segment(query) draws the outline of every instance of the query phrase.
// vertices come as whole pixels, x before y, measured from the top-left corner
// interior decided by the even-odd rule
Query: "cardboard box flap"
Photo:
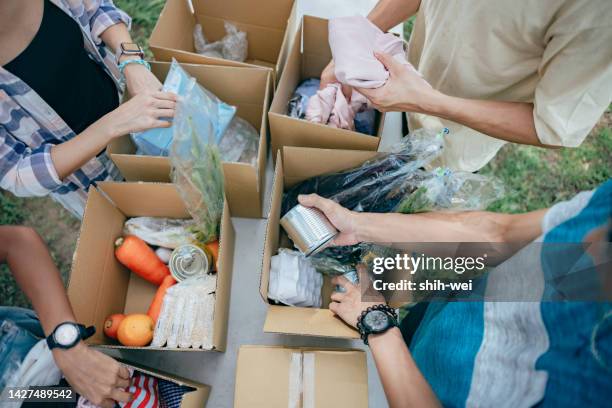
[[[133,369],[152,376],[172,382],[179,385],[183,385],[195,388],[199,388],[208,387],[207,385],[194,381],[188,379],[160,369],[148,367],[137,362],[121,359],[117,359],[117,361],[126,366]]]
[[[149,45],[154,46],[173,48],[177,48],[185,50],[193,50],[193,31],[196,21],[194,16],[189,6],[188,0],[167,0],[165,5],[161,12],[159,17],[149,39]]]
[[[192,0],[194,10],[197,15],[205,15],[229,21],[274,28],[281,30],[285,29],[293,6],[294,0],[258,0],[256,5],[250,0],[227,0],[221,1],[199,0]]]
[[[226,345],[229,317],[229,308],[231,293],[231,284],[233,272],[233,259],[234,251],[235,233],[231,219],[230,212],[227,201],[225,201],[221,223],[221,230],[223,233],[219,242],[219,251],[217,279],[217,285],[215,295],[215,306],[213,324],[213,343],[217,350],[225,350]]]
[[[108,259],[114,259],[114,241],[121,233],[125,219],[124,215],[95,188],[90,188],[83,222],[72,266],[70,283],[68,289],[68,295],[77,319],[81,324],[97,326],[98,331],[88,342],[96,344],[104,342],[104,335],[102,329],[105,319],[108,315],[119,312],[113,305],[125,303],[129,277],[126,269],[116,261],[108,263]],[[94,296],[82,296],[83,292]],[[88,228],[82,228],[87,224]]]
[[[97,184],[101,191],[105,193],[121,212],[128,217],[144,216],[174,218],[190,218],[176,187],[172,184],[168,183],[131,183],[109,182],[102,182]]]
[[[280,114],[286,114],[287,110],[287,104],[299,83],[301,74],[300,69],[300,57],[301,51],[299,45],[301,42],[301,32],[302,24],[300,23],[299,29],[292,34],[293,38],[292,45],[288,54],[282,76],[284,80],[279,82],[270,108],[270,112],[274,112]]]
[[[319,56],[327,59],[327,64],[332,60],[332,54],[329,46],[328,27],[328,20],[321,18],[306,15],[303,19],[303,41],[302,45],[304,54],[318,55]]]
[[[354,329],[346,324],[340,319],[334,316],[330,309],[309,308],[269,305],[264,327],[264,332],[275,333],[287,333],[310,336],[333,337],[351,338],[358,339],[360,334]]]
[[[315,372],[314,376],[315,402],[314,406],[318,407],[322,406],[339,407],[368,408],[368,386],[366,354],[361,351],[331,351],[323,350],[313,352],[315,356]]]

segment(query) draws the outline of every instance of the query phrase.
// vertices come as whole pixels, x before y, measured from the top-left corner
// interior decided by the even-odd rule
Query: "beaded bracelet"
[[[125,82],[125,76],[124,71],[127,65],[132,64],[132,63],[142,65],[148,69],[150,72],[151,68],[150,64],[146,61],[142,59],[128,59],[118,64],[118,68],[120,72],[121,78],[121,83]]]

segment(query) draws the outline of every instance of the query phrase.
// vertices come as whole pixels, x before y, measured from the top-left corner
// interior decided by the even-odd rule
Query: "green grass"
[[[115,5],[122,9],[132,17],[132,36],[133,40],[142,46],[145,50],[147,57],[153,56],[148,48],[148,39],[154,27],[158,17],[165,3],[165,0],[150,0],[146,1],[138,0],[114,0]]]

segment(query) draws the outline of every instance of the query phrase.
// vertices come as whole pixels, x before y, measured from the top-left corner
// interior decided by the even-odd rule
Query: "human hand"
[[[313,207],[319,209],[340,232],[334,239],[331,245],[338,246],[353,245],[360,242],[356,230],[356,220],[358,213],[348,210],[332,200],[321,197],[318,194],[298,195],[298,202],[304,206],[309,207]]]
[[[333,59],[324,69],[321,74],[320,83],[320,89],[325,89],[328,85],[339,82],[336,77],[335,72],[335,65]],[[347,85],[341,84],[341,88],[345,98],[350,101],[352,94],[352,87]]]
[[[162,88],[162,84],[156,76],[143,65],[135,63],[127,64],[124,69],[125,83],[128,91],[131,96],[133,96],[144,93],[154,93],[160,91]]]
[[[81,342],[71,349],[53,349],[53,355],[57,365],[70,385],[74,388],[77,393],[96,405],[105,408],[113,408],[116,402],[129,402],[133,395],[124,390],[130,385],[130,376],[127,368],[108,356],[89,347],[85,343]]]
[[[369,307],[383,303],[386,303],[384,298],[379,292],[368,293],[368,298],[375,301],[362,302],[362,295],[360,285],[355,285],[343,276],[337,276],[332,279],[332,284],[340,286],[344,288],[344,292],[333,292],[331,296],[332,301],[329,306],[329,309],[346,323],[353,327],[357,328],[357,323],[361,313]],[[361,273],[359,277],[364,276],[368,276],[365,274]]]
[[[438,91],[434,90],[428,82],[416,71],[412,65],[401,64],[390,55],[383,53],[375,53],[376,58],[382,63],[389,72],[389,77],[386,83],[381,87],[373,89],[361,88],[357,88],[357,91],[364,95],[372,104],[376,109],[382,112],[394,111],[426,113],[430,110],[430,106],[435,103],[436,97],[441,95]]]
[[[153,93],[141,93],[131,98],[114,110],[110,112],[94,124],[94,126],[101,126],[113,138],[121,136],[130,133],[139,132],[153,128],[167,128],[173,124],[168,119],[173,118],[175,113],[177,97],[174,93],[157,91]]]

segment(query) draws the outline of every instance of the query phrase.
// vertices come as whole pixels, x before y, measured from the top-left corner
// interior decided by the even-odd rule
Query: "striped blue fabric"
[[[18,196],[39,196],[50,195],[76,216],[82,216],[87,193],[89,186],[103,180],[116,180],[120,178],[119,172],[104,154],[92,159],[76,172],[60,181],[52,161],[50,153],[52,146],[69,140],[76,135],[42,98],[23,81],[0,66],[0,188],[7,190]],[[122,22],[129,26],[131,22],[129,16],[115,6],[111,0],[52,0],[52,2],[65,12],[79,24],[83,33],[85,46],[91,58],[103,66],[115,81],[119,89],[119,76],[114,55],[108,51],[99,36],[110,26]]]

